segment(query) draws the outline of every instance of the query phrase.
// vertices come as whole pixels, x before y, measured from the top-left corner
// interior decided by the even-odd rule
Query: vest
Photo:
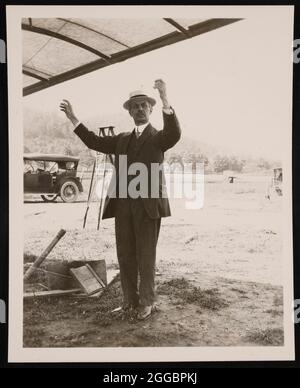
[[[127,154],[127,165],[129,170],[130,165],[136,162],[136,155],[139,148],[139,139],[141,138],[137,138],[135,132],[133,131],[128,145]],[[128,186],[132,179],[134,179],[139,173],[138,171],[136,175],[128,175],[127,178]],[[138,185],[137,188],[138,189],[139,189]]]

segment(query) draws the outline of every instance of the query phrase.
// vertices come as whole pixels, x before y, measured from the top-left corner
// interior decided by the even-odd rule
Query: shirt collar
[[[141,134],[148,125],[150,123],[148,122],[145,124],[137,126],[136,124],[135,129],[136,130],[137,128],[140,134]]]

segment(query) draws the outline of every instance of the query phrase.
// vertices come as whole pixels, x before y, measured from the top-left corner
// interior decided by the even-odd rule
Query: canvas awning
[[[125,60],[132,57],[190,38],[233,23],[242,19],[172,19],[168,18],[160,19],[75,19],[53,18],[23,18],[22,22],[23,44],[23,95],[25,96],[96,70]]]

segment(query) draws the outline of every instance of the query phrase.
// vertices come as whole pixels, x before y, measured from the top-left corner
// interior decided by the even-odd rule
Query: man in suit
[[[151,316],[156,298],[155,293],[155,273],[156,249],[162,217],[171,216],[166,190],[164,174],[151,174],[150,170],[154,164],[161,166],[164,159],[164,152],[175,145],[180,140],[181,130],[175,113],[168,101],[165,82],[160,79],[155,81],[154,88],[158,90],[162,104],[164,125],[162,130],[158,131],[148,122],[156,101],[141,91],[132,92],[123,106],[134,120],[135,125],[133,130],[129,132],[123,132],[115,136],[100,137],[90,131],[77,119],[69,102],[65,100],[60,104],[60,108],[75,126],[74,132],[89,148],[103,153],[115,155],[115,177],[113,190],[108,190],[103,213],[103,218],[115,217],[115,228],[117,253],[120,270],[120,276],[124,300],[123,309],[138,309],[138,319],[143,320]],[[137,174],[131,171],[129,167],[141,162],[148,173],[147,178],[140,182],[133,195],[130,187],[134,186]],[[124,181],[127,190],[124,196]],[[138,288],[138,274],[140,281]],[[126,160],[124,165],[124,155]]]

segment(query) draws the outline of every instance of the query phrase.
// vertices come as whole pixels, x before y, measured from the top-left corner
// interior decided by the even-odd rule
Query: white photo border
[[[9,110],[9,274],[9,362],[130,362],[215,361],[260,361],[295,360],[293,313],[293,266],[292,235],[292,79],[293,65],[292,60],[293,22],[294,6],[289,6],[7,6],[7,47]],[[277,47],[283,50],[282,59],[286,89],[281,91],[286,97],[286,106],[282,107],[286,113],[286,126],[288,130],[282,144],[283,154],[283,167],[285,172],[284,187],[284,204],[283,215],[284,233],[283,237],[284,243],[283,257],[284,269],[284,332],[285,344],[281,347],[200,347],[115,348],[23,348],[23,181],[23,168],[22,75],[22,42],[21,19],[25,17],[95,17],[95,12],[101,8],[101,17],[123,17],[130,12],[130,18],[177,17],[194,17],[199,12],[203,18],[223,17],[254,18],[258,15],[262,17],[277,17],[281,24],[285,22],[287,35],[283,41],[291,47]]]

